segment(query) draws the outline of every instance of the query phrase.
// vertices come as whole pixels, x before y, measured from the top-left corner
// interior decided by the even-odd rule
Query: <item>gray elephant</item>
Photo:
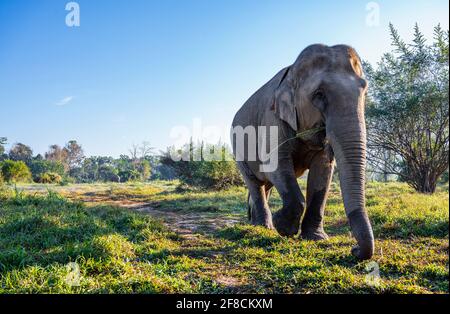
[[[372,229],[365,207],[366,130],[364,112],[364,102],[367,86],[363,74],[360,60],[354,49],[345,45],[327,46],[316,43],[303,50],[293,65],[283,69],[249,98],[236,114],[232,124],[232,137],[233,151],[240,171],[249,190],[248,206],[250,223],[276,229],[282,236],[294,236],[300,232],[300,237],[305,239],[320,240],[329,238],[323,228],[323,217],[328,192],[334,168],[335,158],[339,169],[339,177],[344,205],[351,229],[358,245],[352,249],[352,254],[362,260],[371,258],[374,252],[374,239]],[[250,152],[252,143],[257,146],[256,151],[269,151],[268,155],[277,154],[277,168],[267,171],[261,168],[266,161]],[[282,200],[283,207],[272,216],[268,205],[268,201],[272,187],[276,188]],[[276,135],[278,146],[271,153],[267,146],[271,139],[268,131],[262,134],[261,127],[274,127],[278,130]],[[308,170],[306,207],[304,197],[296,179]],[[239,128],[244,131],[243,144],[239,144],[235,130]],[[258,139],[262,138],[266,141],[249,140],[252,127]]]

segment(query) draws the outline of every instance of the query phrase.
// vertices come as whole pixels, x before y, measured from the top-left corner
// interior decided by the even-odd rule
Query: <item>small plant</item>
[[[13,203],[17,205],[20,205],[24,203],[25,195],[23,191],[17,188],[17,187],[16,183],[14,186],[14,190],[12,198]]]
[[[39,183],[50,184],[58,184],[62,182],[62,178],[59,174],[51,172],[47,172],[45,173],[44,173],[38,177],[38,181]]]
[[[63,177],[61,181],[57,183],[61,186],[67,186],[67,185],[75,183],[75,179],[71,177],[66,176],[64,177]]]

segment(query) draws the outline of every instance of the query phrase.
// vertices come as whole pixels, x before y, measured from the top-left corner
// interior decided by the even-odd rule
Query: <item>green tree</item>
[[[172,157],[176,151],[173,147],[168,149],[166,153],[162,156],[160,160],[163,165],[172,169],[181,182],[195,187],[199,187],[205,189],[209,189],[218,190],[227,188],[231,186],[241,185],[243,183],[242,178],[232,157],[229,147],[221,143],[214,145],[205,144],[195,145],[191,142],[177,152],[190,157],[184,158],[178,161],[174,160]]]
[[[5,137],[0,137],[0,156],[4,154],[5,152],[5,148],[4,146],[7,142],[7,138]]]
[[[29,169],[26,164],[22,161],[6,160],[0,163],[1,172],[2,172],[3,179],[9,183],[25,182],[29,182],[31,179],[31,173]]]
[[[103,164],[99,166],[98,171],[98,178],[100,181],[107,182],[119,182],[120,180],[118,173],[118,171],[114,166],[113,164]]]
[[[148,160],[144,159],[141,159],[134,163],[134,169],[139,172],[140,175],[139,178],[141,181],[145,181],[149,179],[151,172],[151,168],[150,163]]]
[[[34,181],[38,181],[41,176],[46,173],[53,173],[57,174],[62,177],[65,173],[64,169],[64,165],[60,162],[58,161],[46,160],[35,157],[31,162],[29,166]]]
[[[426,193],[433,193],[439,178],[448,167],[449,157],[449,42],[448,30],[444,32],[438,24],[434,31],[434,42],[428,46],[416,23],[414,29],[414,38],[411,44],[406,44],[400,37],[394,26],[390,23],[390,30],[394,51],[384,55],[376,69],[365,63],[366,73],[369,82],[368,104],[367,110],[369,161],[375,169],[381,169],[384,174],[388,173],[396,175],[418,191]],[[391,153],[392,162],[386,163],[385,152]]]

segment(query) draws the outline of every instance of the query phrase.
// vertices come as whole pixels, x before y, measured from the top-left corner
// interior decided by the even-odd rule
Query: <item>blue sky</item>
[[[374,63],[389,49],[388,23],[392,21],[405,39],[410,39],[413,25],[417,22],[427,37],[431,39],[433,27],[438,23],[448,30],[448,0],[414,0],[378,1],[380,12],[379,25],[368,25],[366,21],[368,1],[232,0],[77,0],[80,7],[80,27],[67,27],[65,6],[68,0],[0,0],[0,136],[7,136],[9,143],[21,142],[31,146],[36,154],[45,152],[50,144],[62,144],[74,138],[82,144],[87,155],[106,155],[117,156],[128,151],[130,145],[146,141],[159,150],[174,143],[169,134],[172,128],[179,125],[192,129],[193,119],[201,119],[202,126],[215,125],[227,131],[235,112],[252,93],[268,80],[281,68],[292,63],[303,48],[312,43],[338,44],[343,43],[354,46],[363,58]]]

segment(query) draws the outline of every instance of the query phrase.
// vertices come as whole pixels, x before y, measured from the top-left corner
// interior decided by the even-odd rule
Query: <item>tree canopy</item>
[[[402,40],[394,26],[390,23],[390,30],[394,51],[384,54],[376,69],[366,63],[365,67],[369,85],[367,112],[369,161],[375,169],[385,168],[389,173],[394,174],[420,192],[431,193],[435,190],[437,181],[448,167],[449,149],[449,105],[448,101],[449,89],[449,57],[448,30],[444,31],[439,25],[434,28],[434,40],[432,44],[427,43],[417,24],[414,28],[414,37],[411,43],[407,44]],[[394,158],[391,162],[386,162],[386,151]]]

